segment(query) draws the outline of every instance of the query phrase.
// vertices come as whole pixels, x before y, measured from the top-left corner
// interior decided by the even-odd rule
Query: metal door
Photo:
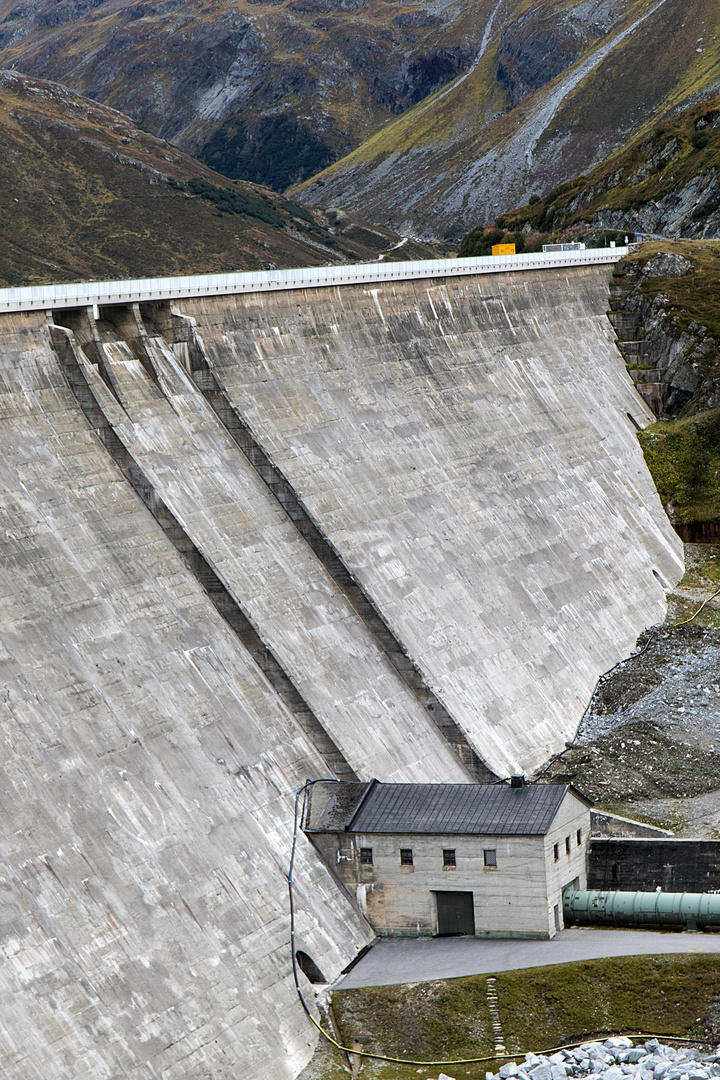
[[[436,892],[438,923],[438,936],[475,935],[473,892]]]

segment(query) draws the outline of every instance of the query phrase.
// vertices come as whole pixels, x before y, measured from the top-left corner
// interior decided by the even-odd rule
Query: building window
[[[455,867],[456,865],[456,858],[455,849],[443,849],[443,865]]]
[[[400,862],[401,866],[413,866],[413,853],[412,849],[400,849]]]
[[[362,847],[360,850],[360,861],[362,865],[373,865],[373,849],[369,847]]]
[[[554,846],[553,850],[554,856],[554,861],[557,862],[559,861],[559,845],[557,842]]]
[[[565,838],[565,847],[566,855],[570,856],[571,850],[571,840],[569,836]]]
[[[582,846],[582,829],[578,829],[576,835],[577,840],[577,844],[578,846]]]
[[[483,854],[485,867],[490,867],[497,868],[497,862],[496,849],[484,849]]]

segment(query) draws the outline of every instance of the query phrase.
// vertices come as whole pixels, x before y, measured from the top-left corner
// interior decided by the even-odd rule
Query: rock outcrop
[[[473,227],[489,225],[501,214],[605,162],[653,118],[665,118],[670,100],[676,109],[718,93],[717,70],[711,59],[720,42],[718,11],[713,0],[701,0],[690,21],[683,0],[658,0],[653,4],[605,5],[605,17],[594,21],[590,5],[534,4],[514,17],[527,19],[528,35],[521,34],[500,15],[483,57],[468,77],[366,140],[360,147],[297,190],[302,200],[312,205],[360,208],[372,218],[419,237],[462,236]],[[515,107],[505,112],[506,94],[497,80],[499,60],[505,87]]]

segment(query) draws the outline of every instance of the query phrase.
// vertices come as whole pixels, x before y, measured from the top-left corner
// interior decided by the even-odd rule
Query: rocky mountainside
[[[686,540],[720,538],[720,241],[705,241],[647,244],[617,265],[612,284],[611,317],[632,379],[654,409],[660,420],[640,433],[641,446],[667,514]]]
[[[470,67],[496,0],[434,0],[406,3],[401,0],[136,0],[33,0],[33,4],[0,3],[0,64],[67,84],[77,91],[129,114],[137,124],[200,158],[228,176],[268,184],[278,190],[336,160],[392,116],[399,114]]]
[[[712,238],[720,235],[720,97],[714,97],[667,118],[663,122],[634,139],[627,147],[584,176],[577,177],[523,207],[501,216],[506,231],[518,231],[533,239],[581,239],[591,243],[637,234],[693,239]]]
[[[137,129],[126,116],[74,94],[63,86],[0,70],[0,274],[0,285],[15,285],[79,279],[105,279],[257,269],[272,261],[279,266],[317,265],[375,257],[401,243],[401,238],[385,229],[369,226],[349,215],[310,212],[299,204],[256,186],[226,179],[164,142]],[[393,257],[430,257],[436,253],[413,243],[404,243]]]
[[[358,147],[306,194],[314,203],[360,212],[423,236],[462,235],[468,216],[487,219],[599,161],[657,111],[664,111],[718,81],[715,0],[695,0],[690,14],[682,0],[399,0],[163,0],[33,0],[31,6],[0,0],[0,63],[35,76],[59,80],[78,92],[128,113],[136,123],[233,178],[263,183],[279,190],[310,177]]]
[[[363,208],[367,215],[418,236],[460,236],[472,225],[489,224],[499,214],[603,163],[610,154],[676,111],[720,90],[720,9],[714,0],[697,0],[689,9],[686,0],[630,0],[626,3],[562,3],[557,0],[538,0],[509,20],[498,17],[481,58],[468,75],[382,129],[353,152],[296,190],[299,198],[313,205]]]

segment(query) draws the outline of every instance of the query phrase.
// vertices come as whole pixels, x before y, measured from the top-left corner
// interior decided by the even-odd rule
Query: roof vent
[[[510,780],[511,780],[510,784],[511,788],[523,788],[526,784],[526,780],[524,774],[516,774],[511,776]]]

